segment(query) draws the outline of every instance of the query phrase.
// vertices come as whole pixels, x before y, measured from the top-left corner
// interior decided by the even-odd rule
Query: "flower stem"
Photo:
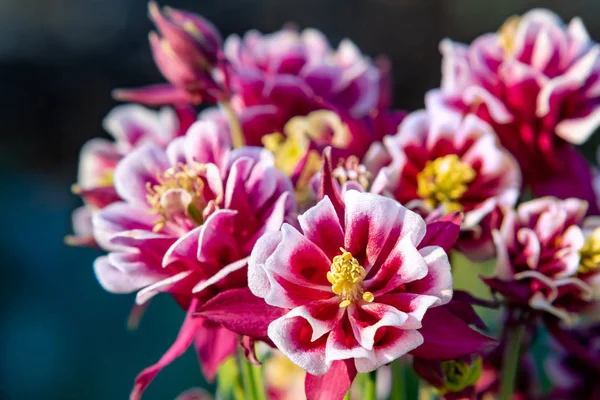
[[[392,362],[392,387],[391,391],[390,400],[404,400],[407,398],[406,393],[406,377],[404,367],[397,361]]]
[[[376,370],[365,375],[364,384],[363,391],[364,389],[364,395],[361,397],[366,400],[377,400],[376,387]]]
[[[266,394],[261,366],[253,366],[246,358],[243,350],[239,350],[237,355],[238,365],[244,390],[245,399],[250,400],[266,400]]]
[[[233,109],[229,100],[223,100],[220,105],[226,116],[229,124],[232,143],[234,148],[239,148],[244,146],[245,142],[243,133],[238,117]]]
[[[515,380],[519,364],[521,345],[525,330],[525,326],[521,323],[511,324],[509,323],[506,327],[505,335],[506,345],[504,352],[502,369],[501,373],[500,390],[499,400],[509,400],[512,398],[515,386]]]

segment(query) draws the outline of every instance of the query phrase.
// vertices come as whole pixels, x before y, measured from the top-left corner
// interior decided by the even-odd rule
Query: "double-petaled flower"
[[[91,215],[95,211],[121,199],[114,188],[114,170],[118,162],[127,154],[136,148],[144,145],[151,144],[164,148],[176,137],[184,134],[196,118],[196,114],[187,108],[179,107],[174,109],[164,108],[157,112],[138,105],[129,104],[115,107],[105,118],[103,124],[106,131],[113,137],[114,141],[98,138],[91,139],[83,147],[80,154],[77,184],[73,186],[73,191],[83,198],[85,205],[74,211],[73,216],[73,226],[75,235],[67,237],[67,243],[75,245],[93,245],[95,242],[92,235]]]
[[[594,287],[597,283],[600,270],[600,230],[588,230],[589,221],[582,227],[582,223],[587,207],[584,201],[574,198],[563,200],[547,197],[522,203],[516,210],[505,209],[502,223],[499,230],[493,232],[497,256],[496,276],[483,279],[492,289],[504,295],[510,305],[549,314],[571,323],[573,314],[582,310],[594,299]]]
[[[371,190],[381,193],[388,193],[405,206],[425,214],[438,213],[464,212],[463,233],[458,243],[459,248],[472,258],[479,260],[490,258],[494,251],[491,235],[491,221],[495,208],[499,206],[513,207],[519,195],[521,175],[516,161],[498,142],[494,132],[488,124],[472,114],[465,116],[448,108],[427,105],[427,109],[411,113],[401,122],[397,135],[384,138],[384,146],[375,144],[367,157],[369,165],[388,159],[390,163],[381,169],[374,182]]]
[[[278,230],[284,220],[293,216],[295,209],[292,184],[282,172],[273,167],[273,157],[268,151],[254,147],[244,147],[232,150],[227,134],[216,122],[199,121],[192,126],[185,136],[173,140],[165,150],[155,145],[145,145],[128,154],[117,166],[114,177],[116,191],[123,200],[109,205],[93,216],[94,232],[97,242],[111,253],[95,261],[95,271],[98,279],[105,289],[118,293],[137,292],[136,303],[143,304],[159,292],[169,292],[182,306],[190,311],[172,348],[156,365],[146,370],[137,378],[134,393],[139,394],[159,370],[184,351],[195,339],[207,378],[212,378],[220,361],[235,349],[235,335],[217,325],[212,325],[201,318],[193,318],[190,314],[215,294],[247,285],[247,259],[258,238],[266,232]]]
[[[450,359],[479,350],[489,344],[488,338],[470,329],[467,324],[442,307],[452,298],[452,277],[446,251],[437,244],[450,248],[458,233],[457,221],[449,219],[428,227],[421,217],[393,200],[378,195],[349,190],[344,193],[343,201],[335,194],[333,199],[326,197],[299,217],[300,230],[288,224],[283,225],[280,232],[266,233],[256,244],[249,263],[249,286],[252,292],[273,307],[283,309],[284,315],[269,324],[268,335],[278,349],[309,373],[306,383],[308,395],[329,390],[329,398],[343,397],[355,373],[371,371],[408,353],[428,359]]]
[[[519,161],[526,182],[539,195],[554,195],[564,198],[575,195],[591,202],[592,211],[597,211],[590,180],[590,170],[585,161],[571,145],[584,143],[600,124],[600,94],[597,83],[600,73],[600,47],[590,39],[580,18],[573,19],[567,26],[552,12],[538,9],[529,12],[520,17],[511,17],[497,32],[481,36],[468,47],[445,39],[440,46],[443,56],[443,76],[441,88],[434,96],[442,96],[445,101],[467,112],[474,112],[492,125],[502,143]]]

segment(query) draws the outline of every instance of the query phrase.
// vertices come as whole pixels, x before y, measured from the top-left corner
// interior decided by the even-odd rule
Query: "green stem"
[[[350,389],[345,395],[343,399],[344,400],[350,400],[351,398],[350,391],[351,393]]]
[[[229,124],[232,143],[234,148],[239,148],[244,146],[245,142],[243,133],[238,117],[233,109],[229,100],[223,100],[220,105],[224,112],[227,118]]]
[[[392,362],[392,388],[391,393],[390,400],[406,400],[406,377],[404,368],[398,361]]]
[[[507,325],[505,337],[506,345],[503,357],[503,362],[501,375],[499,400],[510,400],[513,395],[515,384],[515,380],[519,364],[521,345],[525,330],[525,326],[519,323],[514,325]]]
[[[245,399],[250,400],[265,400],[267,399],[262,370],[262,366],[255,366],[250,363],[245,356],[243,349],[239,350],[237,355],[238,365],[244,390]]]
[[[376,370],[365,375],[364,385],[363,390],[364,390],[364,394],[362,398],[366,400],[377,400],[376,387]]]

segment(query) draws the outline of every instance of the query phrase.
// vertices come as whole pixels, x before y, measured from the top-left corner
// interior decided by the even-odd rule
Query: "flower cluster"
[[[597,312],[600,281],[600,224],[597,193],[599,173],[575,150],[600,124],[600,47],[591,40],[579,18],[565,26],[551,11],[537,10],[509,19],[497,33],[484,35],[468,46],[442,41],[443,75],[440,87],[426,94],[425,109],[408,113],[393,109],[389,61],[382,57],[373,61],[346,38],[335,49],[319,30],[287,28],[269,35],[253,31],[223,39],[217,28],[199,15],[150,3],[149,14],[157,29],[149,37],[155,63],[168,83],[114,91],[116,99],[131,102],[111,110],[103,125],[115,140],[93,139],[82,148],[76,192],[85,204],[74,212],[69,244],[99,247],[107,253],[96,259],[93,269],[100,284],[112,293],[135,293],[134,317],[156,294],[167,293],[186,313],[171,349],[137,376],[130,399],[139,399],[154,377],[194,344],[206,380],[219,376],[219,398],[287,398],[330,399],[410,396],[401,380],[411,366],[420,378],[423,392],[432,391],[445,399],[526,398],[540,389],[533,356],[525,351],[540,330],[547,330],[561,353],[547,362],[551,377],[559,370],[573,379],[556,379],[551,397],[600,394],[594,375],[600,373],[599,329],[579,327]],[[484,274],[480,261],[495,267],[481,278],[489,294],[457,290],[452,274]],[[179,398],[210,398],[210,394],[193,388]],[[495,320],[501,314],[503,331],[493,340]],[[213,105],[198,114],[198,105]]]

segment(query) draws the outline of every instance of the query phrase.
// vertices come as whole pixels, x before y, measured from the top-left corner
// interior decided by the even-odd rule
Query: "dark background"
[[[70,211],[80,204],[68,189],[75,180],[78,151],[88,138],[107,135],[101,130],[102,117],[116,104],[110,97],[111,88],[135,86],[162,81],[152,62],[146,38],[151,25],[146,16],[145,0],[0,0],[0,224],[0,400],[55,399],[126,399],[136,373],[157,360],[175,338],[183,313],[164,296],[156,298],[136,332],[126,330],[126,320],[133,298],[105,293],[95,280],[91,266],[97,252],[63,246],[63,235],[70,233]],[[407,109],[422,108],[424,92],[439,85],[441,59],[436,45],[444,36],[467,42],[485,32],[496,30],[506,18],[535,7],[548,7],[567,19],[580,14],[594,39],[600,40],[600,2],[594,0],[510,1],[452,0],[172,0],[169,5],[199,12],[215,22],[225,36],[255,28],[267,33],[280,28],[285,22],[295,22],[300,28],[312,26],[322,30],[335,44],[345,37],[351,38],[368,55],[388,54],[394,66],[396,106]],[[144,399],[171,399],[188,387],[203,384],[193,354],[189,353],[160,374]]]

